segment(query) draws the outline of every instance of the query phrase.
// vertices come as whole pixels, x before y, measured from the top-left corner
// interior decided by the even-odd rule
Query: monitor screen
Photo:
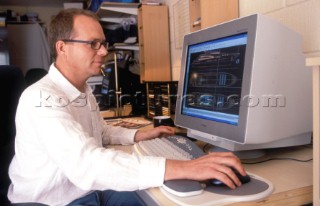
[[[311,70],[305,67],[305,57],[302,51],[302,38],[299,34],[269,17],[258,14],[254,14],[185,35],[182,50],[181,67],[175,115],[175,125],[186,128],[189,136],[229,150],[247,150],[259,148],[270,148],[307,144],[311,141],[312,118],[312,87]]]
[[[247,33],[242,33],[231,36],[190,45],[188,47],[183,96],[184,96],[181,112],[184,115],[220,122],[233,125],[238,125],[239,119],[239,102],[238,98],[241,96],[242,78],[243,78],[244,62],[247,40]]]
[[[101,93],[105,95],[108,95],[110,91],[109,92],[110,88],[111,84],[110,86],[111,77],[112,69],[110,67],[106,67],[105,69],[104,67],[104,75],[102,80],[102,84]]]

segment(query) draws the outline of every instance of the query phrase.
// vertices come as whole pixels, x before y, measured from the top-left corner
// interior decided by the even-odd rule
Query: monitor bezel
[[[236,21],[231,21],[226,24],[222,24],[189,34],[184,37],[182,52],[180,79],[178,87],[178,93],[176,105],[175,120],[175,125],[192,130],[198,131],[220,137],[227,140],[242,144],[245,144],[245,139],[247,127],[247,121],[250,105],[250,93],[254,55],[257,26],[257,14],[255,18],[251,16],[250,18],[247,17],[239,19]],[[190,45],[197,44],[208,41],[232,36],[241,34],[242,33],[247,33],[247,41],[245,57],[243,77],[240,102],[239,119],[238,125],[234,125],[188,116],[181,113],[184,88],[186,72],[188,49]]]

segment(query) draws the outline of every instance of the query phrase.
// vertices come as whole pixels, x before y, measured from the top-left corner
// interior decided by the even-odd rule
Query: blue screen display
[[[241,93],[245,54],[247,42],[247,32],[222,38],[191,45],[188,46],[184,82],[184,90],[183,92],[181,112],[184,115],[225,123],[233,125],[238,125]]]

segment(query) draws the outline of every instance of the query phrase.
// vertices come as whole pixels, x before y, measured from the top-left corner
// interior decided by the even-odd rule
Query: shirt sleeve
[[[102,130],[102,140],[104,145],[109,144],[114,144],[129,145],[134,143],[134,137],[137,131],[136,129],[129,129],[117,126],[114,126],[106,124],[102,117],[100,117],[101,126]]]

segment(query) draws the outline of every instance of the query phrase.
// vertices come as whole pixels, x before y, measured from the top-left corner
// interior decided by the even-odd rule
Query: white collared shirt
[[[16,123],[15,155],[10,165],[9,174],[12,182],[8,192],[8,197],[13,203],[22,202],[38,202],[50,205],[64,205],[94,190],[104,190],[109,189],[121,191],[129,191],[161,186],[164,180],[165,164],[165,158],[147,157],[141,157],[102,147],[106,144],[133,144],[136,131],[107,125],[100,116],[97,104],[91,90],[87,84],[86,93],[79,92],[52,64],[48,74],[39,81],[26,89],[21,96],[17,110]]]

